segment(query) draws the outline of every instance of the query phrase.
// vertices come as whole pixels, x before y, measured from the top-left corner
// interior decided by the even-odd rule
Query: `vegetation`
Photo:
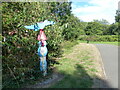
[[[36,55],[36,51],[38,47],[36,38],[38,32],[32,31],[33,30],[28,30],[24,28],[25,25],[29,25],[33,24],[37,22],[44,21],[45,19],[50,20],[56,22],[56,24],[52,26],[49,26],[45,28],[45,32],[48,37],[48,42],[47,40],[49,53],[48,56],[50,58],[60,56],[62,52],[61,51],[60,43],[61,43],[63,39],[62,34],[63,26],[66,17],[67,18],[69,16],[70,10],[70,3],[61,3],[55,2],[51,3],[33,2],[10,2],[8,3],[2,3],[2,11],[3,23],[2,44],[3,50],[2,54],[3,54],[2,58],[3,72],[3,87],[20,87],[20,84],[25,82],[27,80],[35,80],[37,76],[38,74],[39,76],[39,58],[37,54]],[[59,14],[64,14],[64,16],[62,15]]]
[[[108,44],[113,45],[120,46],[120,43],[118,42],[106,42],[100,41],[102,42],[98,41],[90,41],[89,44]],[[81,40],[78,42],[83,43],[87,43],[87,41],[81,41]]]
[[[88,22],[88,24],[86,28],[85,29],[86,35],[118,35],[118,23],[117,22],[110,25],[106,24],[99,23],[97,20],[97,22],[95,21],[93,22]]]
[[[49,53],[48,56],[48,70],[51,70],[50,65],[52,62],[49,60],[58,57],[62,57],[63,53],[62,47],[64,47],[61,43],[67,40],[69,46],[64,46],[68,48],[75,44],[73,44],[69,43],[69,41],[75,42],[73,41],[78,40],[103,41],[116,42],[119,34],[117,25],[119,25],[119,17],[117,13],[116,18],[116,22],[112,24],[110,24],[105,20],[102,19],[101,21],[97,20],[95,20],[92,22],[84,22],[80,20],[71,13],[71,2],[45,2],[47,3],[39,2],[12,2],[6,3],[8,2],[3,2],[2,5],[2,21],[3,19],[2,26],[2,35],[0,35],[1,42],[2,40],[2,45],[0,45],[2,48],[2,64],[3,84],[3,88],[13,88],[20,87],[24,83],[28,83],[28,82],[43,78],[40,73],[39,68],[39,58],[36,52],[38,45],[37,46],[38,41],[36,39],[38,32],[37,32],[30,30],[25,29],[24,26],[27,25],[35,24],[36,22],[40,22],[46,20],[53,21],[57,24],[54,25],[45,27],[45,32],[48,38],[47,45]],[[67,62],[67,58],[60,61],[62,62],[66,61],[66,63],[68,63],[72,61],[73,60],[71,60]]]
[[[66,20],[68,21],[65,25],[65,27],[63,31],[63,35],[65,40],[70,40],[79,39],[77,38],[81,35],[85,35],[84,28],[85,28],[84,23],[80,22],[80,20],[76,17],[72,15]]]
[[[87,40],[92,41],[97,41],[102,42],[100,41],[105,42],[118,42],[118,35],[93,35],[95,36],[91,35],[81,35],[80,37],[79,35],[79,40],[85,41],[89,41]]]
[[[91,51],[92,47],[91,49],[90,47],[85,45],[80,44],[79,45],[77,41],[72,41],[74,42],[67,41],[66,43],[65,41],[63,45],[66,47],[63,48],[65,52],[64,51],[64,56],[57,62],[60,63],[55,65],[55,66],[57,70],[55,71],[59,72],[59,73],[64,75],[64,78],[60,81],[54,85],[53,85],[49,88],[91,88],[93,84],[93,77],[95,77],[95,73],[98,72],[95,66],[94,62],[95,62],[92,55],[94,53],[92,52]]]
[[[120,15],[119,10],[116,10],[116,14],[115,19],[116,22],[120,22]]]

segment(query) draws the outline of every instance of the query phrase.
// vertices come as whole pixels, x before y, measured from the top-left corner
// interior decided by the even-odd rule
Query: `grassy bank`
[[[49,88],[91,88],[93,84],[93,77],[95,77],[95,73],[97,73],[98,72],[96,68],[95,63],[96,62],[91,51],[95,51],[93,50],[92,50],[91,46],[89,46],[86,44],[78,44],[77,40],[76,42],[64,42],[63,46],[64,46],[63,48],[64,52],[63,56],[59,62],[60,64],[54,66],[56,67],[58,72],[64,75],[64,76],[63,80],[62,80],[54,85]]]

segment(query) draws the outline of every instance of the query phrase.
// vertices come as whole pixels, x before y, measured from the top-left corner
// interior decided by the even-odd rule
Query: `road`
[[[105,75],[107,80],[107,84],[108,83],[110,87],[108,88],[118,88],[118,46],[106,44],[95,44],[99,50],[103,61],[104,71],[105,69]]]

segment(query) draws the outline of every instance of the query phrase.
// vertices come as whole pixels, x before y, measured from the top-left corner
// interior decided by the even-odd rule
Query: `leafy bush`
[[[61,47],[60,45],[63,39],[62,32],[63,32],[63,28],[62,25],[64,25],[65,18],[67,18],[69,12],[63,13],[63,9],[69,11],[70,8],[69,3],[65,3],[53,2],[49,3],[35,2],[10,2],[8,3],[2,3],[2,10],[3,24],[2,29],[3,27],[2,36],[2,45],[3,53],[2,51],[3,57],[2,55],[3,75],[3,88],[8,87],[19,87],[20,83],[24,83],[27,80],[31,80],[31,79],[35,80],[36,78],[40,76],[39,69],[39,58],[37,54],[36,53],[38,47],[37,35],[40,32],[38,31],[34,31],[25,29],[24,26],[27,25],[35,24],[37,22],[44,21],[45,19],[56,22],[56,24],[55,25],[46,27],[45,30],[46,35],[48,38],[47,43],[48,43],[47,47],[48,47],[49,54],[48,55],[49,58],[56,57],[60,56],[62,54]],[[59,6],[60,9],[62,14],[64,14],[64,16],[59,14],[57,6]]]
[[[61,44],[62,40],[63,42],[63,38],[62,34],[63,30],[62,27],[59,26],[59,24],[56,24],[48,28],[45,32],[47,36],[48,40],[47,41],[48,45],[47,45],[49,53],[48,51],[49,54],[48,55],[49,58],[55,57],[58,57],[62,55]]]

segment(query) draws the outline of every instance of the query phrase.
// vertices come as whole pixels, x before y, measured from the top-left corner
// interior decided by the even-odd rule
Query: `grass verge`
[[[58,72],[64,75],[64,78],[62,80],[55,84],[50,87],[51,88],[91,88],[93,84],[93,77],[94,77],[96,72],[98,72],[96,68],[95,67],[95,60],[93,58],[91,46],[90,46],[83,44],[77,44],[78,42],[74,41],[76,42],[64,42],[64,55],[59,62],[60,64],[59,65],[55,65],[56,68]]]

